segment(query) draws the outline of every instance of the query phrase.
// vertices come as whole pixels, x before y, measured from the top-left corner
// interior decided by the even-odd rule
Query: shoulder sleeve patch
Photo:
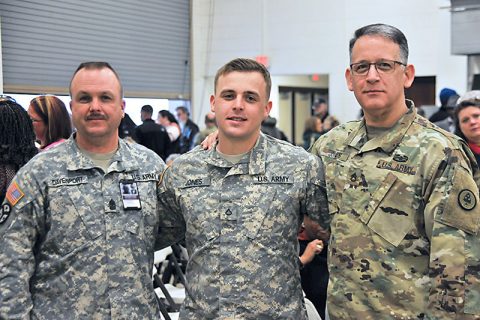
[[[457,165],[454,169],[453,176],[451,180],[451,188],[449,194],[447,194],[446,205],[443,211],[437,220],[448,225],[462,230],[471,234],[477,234],[480,228],[480,206],[478,206],[479,189],[469,171],[461,165]]]
[[[15,181],[13,181],[10,185],[8,189],[7,188],[6,198],[12,206],[14,206],[23,198],[24,194],[23,192]]]
[[[477,201],[474,194],[471,190],[465,189],[464,189],[459,192],[458,197],[458,202],[461,208],[465,210],[469,211],[475,208]]]

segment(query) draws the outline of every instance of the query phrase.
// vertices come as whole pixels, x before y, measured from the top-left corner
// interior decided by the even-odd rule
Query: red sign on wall
[[[256,56],[255,60],[260,63],[264,65],[267,69],[269,66],[269,57],[265,55],[258,55],[260,56]]]

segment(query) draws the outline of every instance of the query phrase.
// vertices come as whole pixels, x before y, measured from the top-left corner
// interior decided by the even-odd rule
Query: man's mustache
[[[98,113],[93,113],[89,114],[86,118],[86,120],[107,120],[107,119],[106,115]]]

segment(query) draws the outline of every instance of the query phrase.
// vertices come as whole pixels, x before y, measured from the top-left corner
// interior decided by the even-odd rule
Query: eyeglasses
[[[407,65],[399,61],[391,60],[381,60],[374,62],[364,62],[354,63],[349,66],[351,70],[353,75],[361,76],[365,76],[368,74],[371,65],[374,65],[377,72],[381,74],[388,74],[392,73],[395,69],[395,65],[398,64],[403,66]]]

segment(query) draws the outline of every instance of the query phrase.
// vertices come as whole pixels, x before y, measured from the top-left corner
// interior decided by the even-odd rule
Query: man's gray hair
[[[350,61],[352,54],[352,50],[356,42],[360,37],[365,36],[380,36],[386,38],[399,45],[400,51],[400,62],[407,64],[409,52],[407,39],[403,33],[397,28],[390,25],[384,24],[371,24],[358,29],[354,32],[354,36],[350,41],[349,45]]]

